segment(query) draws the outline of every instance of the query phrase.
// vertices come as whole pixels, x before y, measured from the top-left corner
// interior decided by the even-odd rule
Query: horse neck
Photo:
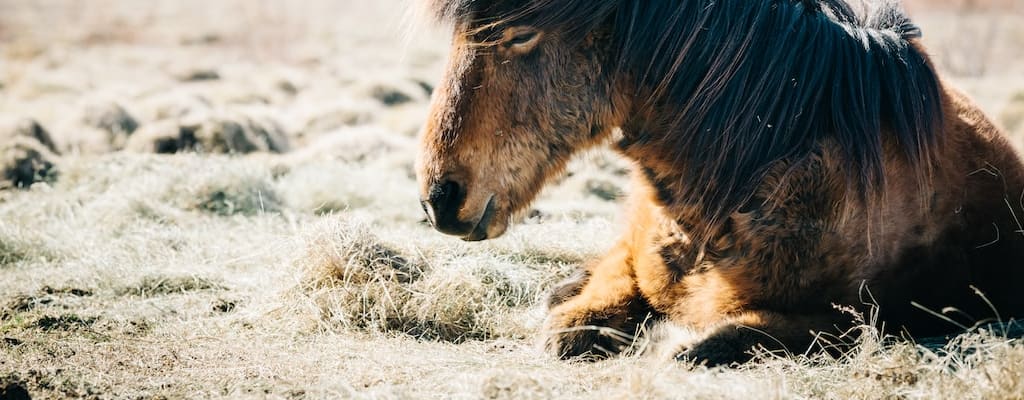
[[[712,225],[740,208],[755,190],[764,171],[779,160],[804,158],[823,140],[835,140],[845,162],[850,166],[848,180],[866,194],[881,189],[884,135],[893,135],[912,161],[926,164],[939,129],[938,87],[925,55],[910,45],[902,35],[914,35],[913,26],[905,19],[867,26],[834,20],[785,1],[777,1],[778,9],[764,9],[772,3],[743,0],[724,0],[698,17],[680,13],[678,27],[669,19],[652,17],[649,11],[639,10],[653,27],[643,28],[626,43],[641,43],[644,39],[661,44],[644,47],[623,46],[622,61],[635,84],[633,108],[620,147],[625,154],[659,176],[664,191],[675,193],[661,201],[682,215],[687,207],[697,207]],[[889,133],[883,133],[883,125],[890,125]]]

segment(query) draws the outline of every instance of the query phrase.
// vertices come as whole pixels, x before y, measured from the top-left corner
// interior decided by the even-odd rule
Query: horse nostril
[[[462,233],[461,231],[465,229],[465,224],[458,220],[458,210],[461,207],[465,197],[465,189],[458,183],[452,180],[444,180],[430,186],[428,196],[423,205],[430,221],[438,230],[455,234]]]
[[[446,180],[435,184],[430,187],[428,202],[434,206],[435,210],[444,208],[448,208],[454,197],[457,197],[460,189],[459,185],[455,182],[450,180]]]

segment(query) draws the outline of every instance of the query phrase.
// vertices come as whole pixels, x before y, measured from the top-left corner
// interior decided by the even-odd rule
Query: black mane
[[[827,137],[837,143],[848,166],[851,192],[877,196],[883,182],[883,132],[891,133],[920,173],[921,184],[927,183],[929,166],[940,140],[942,118],[940,84],[927,56],[910,42],[921,34],[893,0],[872,1],[873,11],[858,14],[844,0],[687,0],[665,1],[635,0],[432,0],[432,9],[441,20],[468,21],[486,24],[527,23],[579,37],[609,25],[617,51],[613,66],[650,95],[647,107],[678,111],[659,121],[644,121],[626,132],[628,142],[644,142],[649,132],[672,132],[668,144],[675,149],[683,176],[681,199],[688,204],[698,205],[710,224],[741,208],[760,182],[767,168],[779,160],[799,160],[814,151],[814,145]]]

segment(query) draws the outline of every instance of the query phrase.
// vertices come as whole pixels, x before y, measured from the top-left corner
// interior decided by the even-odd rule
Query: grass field
[[[0,167],[6,176],[45,178],[27,189],[13,189],[14,177],[0,183],[0,394],[12,396],[25,390],[35,398],[675,398],[1024,398],[1024,346],[986,331],[957,338],[951,346],[966,351],[932,351],[906,343],[886,343],[868,326],[860,350],[842,361],[764,356],[763,362],[735,369],[707,369],[671,361],[672,345],[686,333],[673,326],[656,326],[642,354],[596,363],[566,363],[544,354],[538,345],[546,293],[553,284],[611,245],[619,229],[619,200],[628,189],[628,164],[605,150],[585,154],[572,163],[569,174],[547,190],[527,218],[499,240],[470,244],[435,233],[423,220],[412,170],[417,134],[432,89],[445,63],[446,39],[443,29],[424,27],[410,34],[403,20],[405,1],[306,0],[302,2],[223,0],[0,0]],[[910,3],[940,68],[1024,145],[1024,6],[1013,1]]]

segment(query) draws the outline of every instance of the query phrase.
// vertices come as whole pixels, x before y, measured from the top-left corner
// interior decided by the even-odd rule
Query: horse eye
[[[536,30],[524,28],[515,28],[506,34],[507,39],[503,42],[503,46],[510,49],[518,47],[525,47],[535,42],[539,34]]]
[[[512,46],[525,44],[533,39],[537,36],[537,32],[524,32],[518,34],[514,36],[506,42],[507,45]]]

